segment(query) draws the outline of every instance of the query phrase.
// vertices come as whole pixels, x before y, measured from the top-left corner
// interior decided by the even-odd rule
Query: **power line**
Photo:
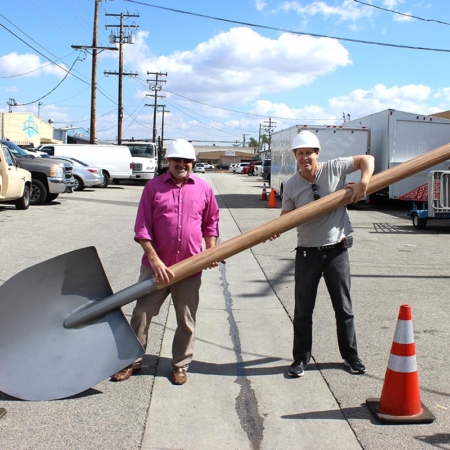
[[[2,27],[18,39],[27,46],[31,48],[40,55],[62,70],[68,73],[68,71],[65,67],[61,66],[41,52],[28,43],[4,25],[0,23],[1,28]],[[98,91],[106,98],[112,102],[112,103],[116,104],[118,103],[114,100],[97,86]],[[10,21],[2,14],[0,14],[1,18],[2,17],[18,29],[28,37],[32,40],[34,40],[30,37],[14,24]],[[72,73],[71,75],[82,82],[90,86],[92,86],[90,82],[84,80]],[[35,41],[40,47],[45,48]],[[61,57],[56,60],[61,60]],[[44,50],[48,51],[47,49]],[[52,54],[51,52],[48,53]]]
[[[450,25],[450,23],[448,23],[434,19],[427,19],[416,16],[410,14],[384,8],[371,4],[367,3],[357,0],[353,0],[354,2],[367,6],[371,7],[388,12],[419,20],[429,22],[433,22],[445,25]]]
[[[64,77],[53,89],[43,96],[39,98],[38,99],[28,103],[24,103],[15,105],[16,106],[24,106],[32,104],[37,102],[46,97],[56,90],[66,79],[70,73],[75,64],[78,60],[78,58],[76,58],[71,67],[67,73]]]
[[[209,128],[211,128],[221,132],[224,133],[234,136],[239,136],[239,135],[231,133],[208,124],[194,117],[177,107],[176,105],[169,101],[166,102],[168,103],[183,114],[200,123]]]
[[[206,106],[223,110],[244,115],[252,116],[256,117],[267,118],[269,115],[264,115],[253,113],[251,113],[230,109],[205,103],[192,99],[166,89],[166,91],[172,94],[193,102],[201,104]],[[335,118],[322,119],[316,118],[312,118],[308,119],[304,118],[294,118],[276,117],[271,115],[274,119],[283,120],[291,120],[296,121],[301,120],[305,120],[312,121],[310,120],[325,121],[334,121],[337,119]]]
[[[68,73],[69,73],[69,71],[55,62],[38,50],[26,42],[21,38],[2,24],[0,22],[0,26],[7,30],[9,32],[26,45],[31,48],[46,59],[62,70]],[[84,80],[83,80],[75,75],[71,74],[73,76],[81,81],[86,84],[90,84]]]
[[[125,1],[150,7],[193,16],[219,21],[252,27],[284,32],[296,35],[303,35],[317,37],[330,38],[342,41],[371,45],[375,45],[398,48],[406,49],[441,52],[450,52],[450,49],[440,49],[423,47],[409,46],[397,44],[393,44],[376,42],[337,37],[333,36],[310,33],[299,32],[291,30],[244,22],[222,18],[186,11],[160,6],[150,4],[135,0],[125,0]]]
[[[230,126],[225,123],[221,122],[217,120],[214,120],[214,124],[215,123],[225,126],[229,128],[238,130],[243,131],[250,131],[245,129]],[[195,114],[201,117],[208,119],[210,119],[210,118],[201,114],[197,112],[195,112]],[[167,102],[174,106],[174,108],[177,103],[168,100]],[[212,107],[220,109],[224,109],[223,108],[219,107],[216,107],[212,106]],[[205,106],[209,106],[211,105],[207,105]]]

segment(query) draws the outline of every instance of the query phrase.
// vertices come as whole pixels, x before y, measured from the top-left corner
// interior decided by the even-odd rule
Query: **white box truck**
[[[390,109],[347,122],[344,126],[363,127],[370,129],[370,152],[375,158],[375,174],[379,173],[450,142],[450,120]],[[391,199],[427,201],[428,172],[439,170],[448,170],[450,166],[450,160],[395,183],[376,194]]]
[[[321,145],[321,150],[319,156],[319,161],[324,161],[340,157],[360,155],[370,153],[370,134],[369,130],[360,127],[356,128],[349,127],[329,126],[297,125],[273,133],[271,143],[271,166],[270,185],[278,195],[282,196],[284,183],[299,170],[297,163],[291,148],[291,144],[294,137],[300,131],[305,129],[317,134]],[[360,172],[358,171],[346,176],[347,183],[356,182],[360,180]]]
[[[132,158],[132,170],[131,179],[145,184],[149,180],[157,176],[158,170],[158,150],[156,144],[152,142],[140,141],[123,141],[121,145],[127,146],[130,150]]]
[[[119,184],[121,180],[130,180],[132,173],[132,158],[128,146],[87,144],[43,144],[36,148],[37,151],[44,152],[51,156],[63,156],[75,158],[85,163],[102,169],[104,179],[104,183],[99,187],[106,187],[111,179],[115,184]]]

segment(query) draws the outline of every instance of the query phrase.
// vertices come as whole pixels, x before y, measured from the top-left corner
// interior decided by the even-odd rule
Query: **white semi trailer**
[[[363,154],[370,154],[370,130],[361,127],[317,126],[297,125],[273,133],[271,143],[271,175],[270,184],[277,194],[282,196],[284,183],[299,170],[296,160],[291,149],[291,143],[295,135],[301,130],[306,129],[316,134],[321,144],[321,148],[319,160],[324,161],[340,157],[351,156]],[[347,176],[347,183],[359,181],[360,175],[359,170]]]
[[[388,109],[377,113],[347,122],[344,126],[359,127],[364,127],[370,130],[370,152],[375,158],[375,173],[379,173],[450,142],[450,120],[429,116]],[[389,199],[394,199],[420,201],[427,201],[428,175],[430,171],[441,171],[450,169],[450,160],[439,165],[395,183],[378,193]]]

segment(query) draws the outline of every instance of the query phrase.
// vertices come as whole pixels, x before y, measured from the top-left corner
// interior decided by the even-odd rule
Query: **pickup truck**
[[[30,205],[38,205],[55,200],[60,194],[66,192],[71,193],[75,181],[72,175],[73,166],[69,163],[65,163],[61,161],[54,161],[50,159],[37,157],[22,149],[12,142],[4,140],[0,140],[0,144],[9,148],[10,151],[18,162],[20,167],[30,172],[32,176],[32,181],[30,197]]]
[[[258,160],[252,160],[248,166],[246,171],[247,175],[252,176],[254,176],[258,174],[256,170],[258,166],[262,166],[262,161]]]
[[[262,172],[261,174],[262,178],[270,184],[271,178],[271,160],[269,159],[267,159],[263,161],[262,168]]]
[[[32,177],[30,172],[19,167],[19,165],[7,147],[1,144],[0,157],[0,203],[10,203],[15,205],[16,209],[21,210],[27,210],[30,204],[30,194]]]

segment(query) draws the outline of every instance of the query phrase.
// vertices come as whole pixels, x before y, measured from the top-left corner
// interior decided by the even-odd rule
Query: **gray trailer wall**
[[[446,144],[450,142],[450,120],[389,109],[348,122],[345,126],[363,126],[370,129],[371,142],[370,143],[371,153],[375,158],[375,174],[396,166],[415,157]],[[427,175],[430,170],[445,170],[449,168],[450,162],[446,162],[424,172],[415,175],[390,186],[388,190],[389,198],[394,199],[403,197],[415,189],[427,184]]]

